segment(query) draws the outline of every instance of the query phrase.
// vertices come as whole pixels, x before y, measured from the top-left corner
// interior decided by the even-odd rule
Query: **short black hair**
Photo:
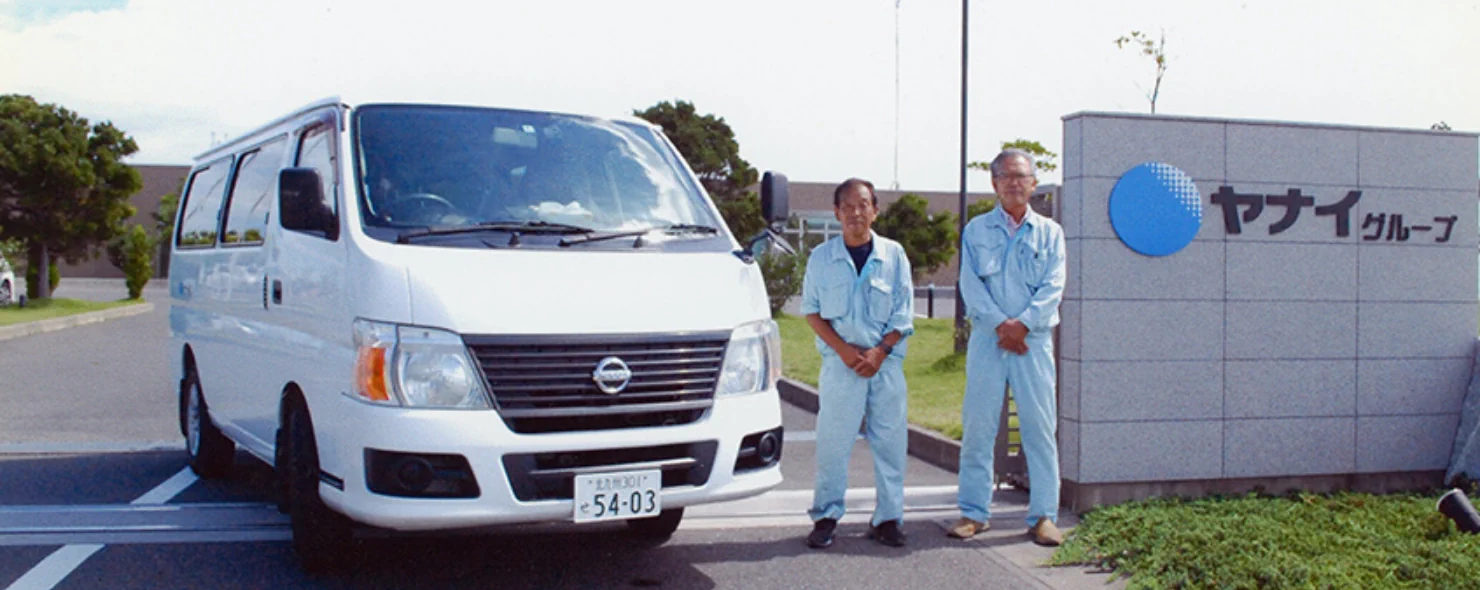
[[[874,186],[870,181],[855,177],[844,181],[835,188],[833,198],[835,209],[839,206],[844,194],[855,187],[861,186],[866,188],[872,200],[872,203],[877,209],[878,205],[878,200]]]

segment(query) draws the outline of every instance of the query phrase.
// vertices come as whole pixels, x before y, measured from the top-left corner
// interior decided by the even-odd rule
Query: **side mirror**
[[[281,170],[279,177],[279,220],[284,229],[311,233],[335,241],[338,237],[338,219],[334,212],[325,205],[321,179],[317,171],[312,168],[289,168]]]
[[[789,213],[789,187],[787,177],[781,173],[768,171],[764,173],[761,183],[761,205],[763,218],[769,223],[781,222],[787,220]]]

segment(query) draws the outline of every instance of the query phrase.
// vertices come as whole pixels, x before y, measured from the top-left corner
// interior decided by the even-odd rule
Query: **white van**
[[[297,110],[197,157],[179,208],[170,264],[172,367],[179,380],[180,419],[193,469],[203,477],[218,477],[230,469],[237,446],[274,466],[282,481],[281,507],[291,515],[294,549],[307,569],[335,564],[356,523],[401,531],[454,529],[508,523],[626,520],[635,535],[666,540],[679,524],[685,506],[758,495],[780,484],[779,332],[769,313],[762,275],[661,129],[645,122],[515,110],[401,103],[350,104],[334,97]],[[785,177],[769,175],[763,189],[770,220],[785,219]]]

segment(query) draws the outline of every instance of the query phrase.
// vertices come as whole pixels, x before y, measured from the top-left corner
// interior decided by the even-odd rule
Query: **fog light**
[[[772,430],[753,433],[746,436],[742,439],[737,455],[735,469],[736,473],[768,468],[773,466],[780,460],[783,446],[783,429],[779,427]]]
[[[415,493],[424,491],[432,482],[435,476],[434,469],[428,461],[419,457],[408,457],[400,460],[395,470],[399,484],[404,490]]]
[[[757,455],[760,461],[765,464],[773,463],[776,459],[780,449],[780,440],[774,432],[767,432],[761,436],[757,445]]]
[[[365,449],[365,468],[366,486],[371,492],[387,496],[417,498],[477,498],[480,494],[480,489],[466,457],[455,454],[410,453]]]

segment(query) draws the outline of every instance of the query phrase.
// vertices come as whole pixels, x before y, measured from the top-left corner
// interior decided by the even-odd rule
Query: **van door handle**
[[[272,303],[275,304],[281,305],[282,302],[283,288],[281,280],[272,280]]]

